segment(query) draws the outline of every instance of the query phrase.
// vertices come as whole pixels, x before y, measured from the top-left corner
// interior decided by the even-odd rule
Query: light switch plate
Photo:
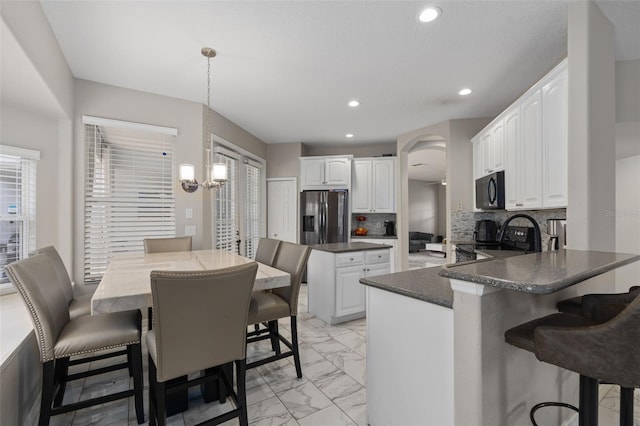
[[[185,236],[195,236],[196,234],[196,226],[194,225],[187,225],[189,226],[185,226]]]
[[[186,208],[185,211],[185,218],[189,219],[193,218],[193,209],[191,208]]]

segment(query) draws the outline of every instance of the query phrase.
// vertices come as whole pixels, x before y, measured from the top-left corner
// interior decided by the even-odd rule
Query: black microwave
[[[505,205],[505,192],[504,171],[499,171],[475,180],[476,198],[476,208],[484,210],[499,209],[504,209]]]

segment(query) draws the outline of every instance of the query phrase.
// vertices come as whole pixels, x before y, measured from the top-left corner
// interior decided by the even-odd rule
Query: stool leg
[[[619,422],[620,426],[633,426],[634,406],[634,389],[621,387],[620,392],[620,420]]]
[[[586,376],[580,375],[579,396],[579,426],[597,426],[598,420],[598,388],[599,384],[598,380]]]

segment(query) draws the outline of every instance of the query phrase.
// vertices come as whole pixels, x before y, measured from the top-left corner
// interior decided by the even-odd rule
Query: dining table
[[[92,314],[108,313],[136,309],[145,309],[152,306],[152,299],[150,281],[150,272],[154,270],[159,271],[197,271],[221,269],[253,262],[253,260],[228,251],[212,249],[213,250],[200,250],[143,254],[145,253],[117,255],[113,257],[92,298]],[[262,263],[258,263],[258,269],[254,285],[254,291],[290,286],[290,274]]]
[[[143,254],[145,253],[117,255],[113,257],[92,298],[92,315],[136,309],[144,311],[148,309],[151,317],[152,301],[150,278],[151,271],[193,271],[214,270],[251,263],[253,260],[228,251],[212,249],[214,250],[200,250]],[[290,285],[290,274],[286,272],[258,262],[258,268],[254,284],[253,291],[266,290]],[[166,403],[168,416],[188,410],[188,393],[186,389],[168,396]],[[226,396],[218,394],[222,389],[215,382],[202,385],[201,390],[205,402],[215,401]],[[233,384],[232,363],[219,368],[220,372],[226,376],[229,382]],[[170,381],[176,383],[186,383],[187,375]],[[151,328],[151,320],[147,325]]]

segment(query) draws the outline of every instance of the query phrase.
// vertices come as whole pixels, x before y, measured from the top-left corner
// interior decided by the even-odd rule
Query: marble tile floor
[[[335,326],[331,326],[307,313],[307,290],[304,284],[300,293],[298,322],[303,378],[297,379],[292,357],[249,370],[247,376],[247,397],[249,421],[251,425],[267,426],[284,425],[316,426],[366,425],[366,320],[362,319]],[[130,426],[137,425],[132,398],[53,417],[50,425],[57,426],[115,425]],[[128,388],[130,381],[125,369],[100,376],[77,381],[68,386],[64,402],[69,402]],[[168,420],[168,426],[186,426],[193,425],[230,409],[232,404],[229,400],[223,405],[216,403],[204,404],[200,398],[198,388],[190,390],[189,410],[182,414],[171,416]],[[601,385],[600,426],[618,425],[619,391],[616,386]],[[248,358],[253,359],[271,350],[267,340],[248,346]],[[640,392],[636,392],[634,426],[640,426]],[[285,319],[280,326],[283,334],[289,338],[289,324]],[[145,386],[144,399],[145,419],[148,420],[147,386]],[[145,385],[147,381],[146,369],[147,360],[146,354],[143,358],[145,370]],[[223,424],[237,426],[236,418]],[[98,362],[102,364],[116,362],[112,359]]]

